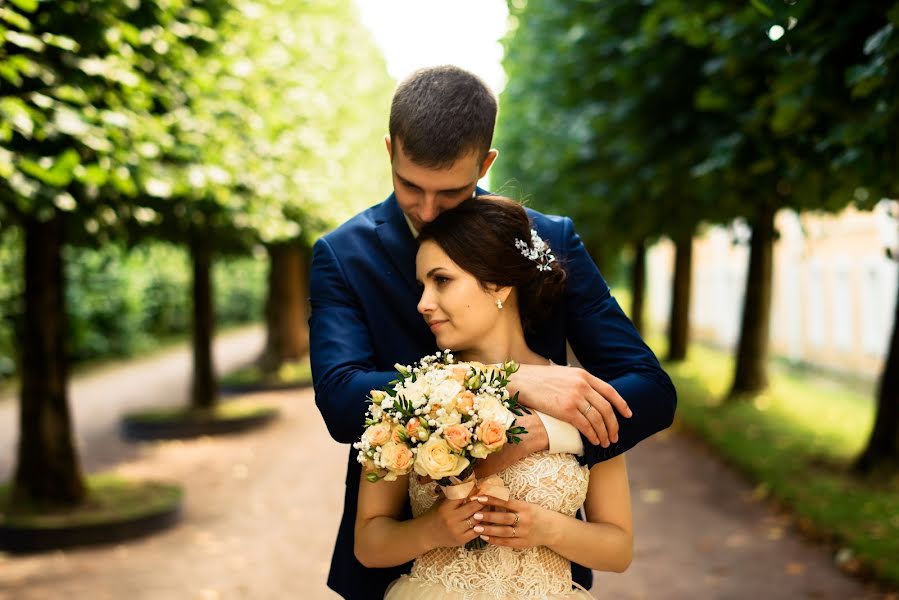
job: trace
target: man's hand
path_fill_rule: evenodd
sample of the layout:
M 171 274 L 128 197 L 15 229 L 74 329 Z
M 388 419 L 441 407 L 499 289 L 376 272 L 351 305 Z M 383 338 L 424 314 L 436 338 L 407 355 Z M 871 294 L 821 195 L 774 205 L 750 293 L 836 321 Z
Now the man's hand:
M 513 375 L 508 386 L 510 393 L 518 391 L 521 404 L 550 415 L 575 426 L 592 444 L 606 447 L 618 441 L 618 423 L 615 410 L 626 418 L 632 417 L 632 413 L 625 401 L 612 386 L 582 369 L 555 365 L 544 366 L 521 364 L 518 372 Z
M 479 480 L 499 472 L 532 453 L 548 449 L 548 440 L 546 431 L 540 418 L 534 414 L 524 414 L 516 419 L 515 425 L 524 427 L 529 432 L 520 436 L 521 440 L 518 444 L 506 443 L 502 450 L 488 455 L 485 459 L 478 461 L 475 474 Z

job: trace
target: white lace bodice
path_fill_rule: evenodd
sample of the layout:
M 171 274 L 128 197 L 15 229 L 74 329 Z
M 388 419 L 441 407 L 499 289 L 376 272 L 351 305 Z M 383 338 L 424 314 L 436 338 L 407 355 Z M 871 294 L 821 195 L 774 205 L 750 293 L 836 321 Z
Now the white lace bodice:
M 438 584 L 467 596 L 476 594 L 497 598 L 542 598 L 569 593 L 572 589 L 570 561 L 545 547 L 520 550 L 489 545 L 483 550 L 468 551 L 463 548 L 437 548 L 416 559 L 411 572 L 411 577 Z M 580 465 L 572 455 L 539 452 L 525 458 L 499 473 L 514 498 L 537 504 L 552 510 L 573 516 L 586 499 L 589 469 Z M 418 516 L 430 509 L 440 496 L 435 483 L 420 484 L 413 475 L 410 479 L 410 496 L 414 515 Z

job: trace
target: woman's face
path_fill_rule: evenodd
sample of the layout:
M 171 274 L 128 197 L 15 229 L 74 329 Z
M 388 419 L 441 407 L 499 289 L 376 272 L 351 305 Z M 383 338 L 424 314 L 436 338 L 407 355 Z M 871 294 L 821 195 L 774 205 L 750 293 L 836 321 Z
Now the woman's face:
M 422 289 L 422 295 L 417 307 L 434 334 L 439 348 L 460 351 L 469 349 L 488 335 L 499 319 L 499 310 L 496 303 L 497 296 L 484 289 L 473 275 L 460 268 L 435 241 L 427 240 L 420 245 L 416 260 L 416 278 Z

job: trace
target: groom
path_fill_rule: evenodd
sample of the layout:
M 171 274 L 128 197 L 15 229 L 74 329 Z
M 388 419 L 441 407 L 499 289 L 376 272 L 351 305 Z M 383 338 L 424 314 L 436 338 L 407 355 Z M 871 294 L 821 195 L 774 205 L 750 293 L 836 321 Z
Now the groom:
M 495 97 L 479 78 L 454 66 L 419 70 L 399 86 L 393 98 L 386 144 L 392 167 L 394 193 L 381 203 L 367 209 L 315 242 L 311 275 L 311 356 L 316 402 L 334 440 L 349 445 L 361 436 L 368 392 L 383 387 L 395 376 L 394 363 L 410 364 L 437 350 L 432 333 L 415 309 L 420 295 L 415 279 L 416 234 L 425 224 L 469 198 L 486 192 L 476 186 L 498 155 L 491 147 L 497 108 Z M 530 431 L 520 444 L 511 446 L 488 461 L 478 475 L 496 472 L 529 453 L 542 450 L 576 452 L 588 466 L 612 458 L 672 423 L 676 402 L 675 387 L 616 302 L 567 218 L 547 216 L 528 210 L 534 226 L 567 268 L 568 276 L 563 303 L 527 338 L 530 348 L 560 365 L 566 364 L 566 341 L 584 368 L 523 365 L 508 386 L 520 392 L 521 402 L 539 412 L 518 419 Z M 410 564 L 390 569 L 368 569 L 355 560 L 353 539 L 360 471 L 353 449 L 348 452 L 344 510 L 327 585 L 347 600 L 382 598 L 387 584 L 410 569 Z M 593 573 L 573 564 L 573 579 L 589 590 Z

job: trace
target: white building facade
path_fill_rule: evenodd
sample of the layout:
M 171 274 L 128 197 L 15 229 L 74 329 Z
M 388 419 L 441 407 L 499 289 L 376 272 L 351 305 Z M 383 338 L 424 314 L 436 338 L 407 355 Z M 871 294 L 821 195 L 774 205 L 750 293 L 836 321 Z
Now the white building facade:
M 801 213 L 784 210 L 777 214 L 776 224 L 780 237 L 775 244 L 770 344 L 771 352 L 794 361 L 866 377 L 876 377 L 881 371 L 893 325 L 899 272 L 899 262 L 886 256 L 887 247 L 899 255 L 899 221 L 895 218 L 896 202 L 883 201 L 870 213 L 849 209 L 837 215 Z M 749 229 L 738 222 L 729 227 L 711 227 L 695 240 L 690 320 L 692 339 L 731 349 L 737 347 L 749 253 Z M 666 328 L 670 303 L 674 245 L 665 239 L 648 251 L 649 317 L 655 326 Z

